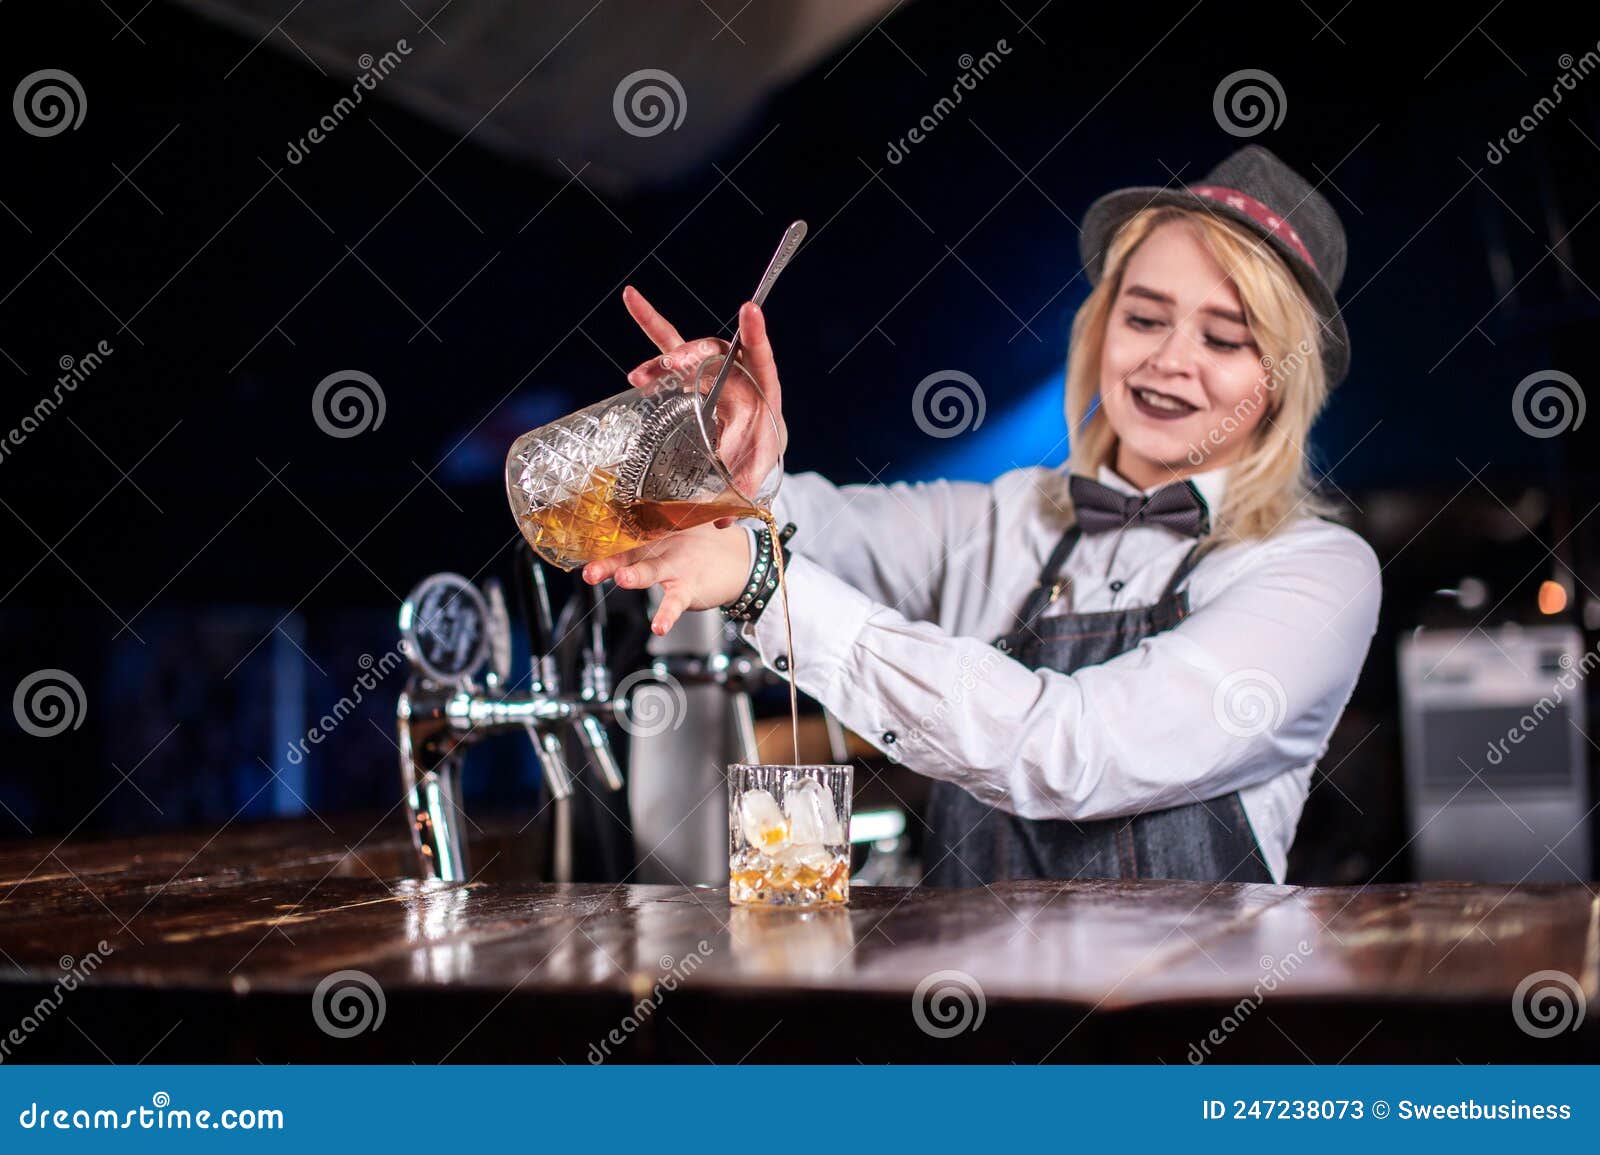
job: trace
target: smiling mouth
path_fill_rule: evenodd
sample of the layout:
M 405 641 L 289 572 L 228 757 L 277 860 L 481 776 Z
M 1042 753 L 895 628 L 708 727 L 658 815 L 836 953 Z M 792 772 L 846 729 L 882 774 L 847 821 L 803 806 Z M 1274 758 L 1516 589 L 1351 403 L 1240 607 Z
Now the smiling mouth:
M 1174 396 L 1152 389 L 1130 385 L 1130 392 L 1139 410 L 1147 415 L 1162 419 L 1171 419 L 1183 417 L 1197 411 L 1199 407 Z

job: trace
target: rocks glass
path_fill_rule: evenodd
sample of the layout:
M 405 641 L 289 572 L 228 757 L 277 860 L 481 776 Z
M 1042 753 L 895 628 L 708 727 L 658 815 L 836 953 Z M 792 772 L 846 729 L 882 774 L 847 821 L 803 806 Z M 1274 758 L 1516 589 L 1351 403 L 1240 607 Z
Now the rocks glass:
M 849 827 L 851 814 L 853 767 L 848 765 L 769 765 L 733 764 L 729 769 L 730 861 L 730 902 L 742 906 L 811 906 L 848 903 L 850 863 Z

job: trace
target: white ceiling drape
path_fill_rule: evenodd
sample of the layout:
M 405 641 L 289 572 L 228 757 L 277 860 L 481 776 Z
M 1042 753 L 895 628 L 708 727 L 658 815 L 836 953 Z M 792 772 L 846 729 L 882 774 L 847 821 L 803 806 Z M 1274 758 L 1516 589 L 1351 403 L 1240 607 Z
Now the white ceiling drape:
M 311 0 L 178 0 L 195 11 L 240 31 L 260 52 L 275 51 L 317 66 L 338 86 L 356 83 L 366 61 L 394 51 L 396 62 L 363 98 L 391 101 L 510 157 L 536 162 L 563 176 L 588 164 L 584 179 L 616 193 L 669 180 L 703 166 L 775 91 L 871 28 L 897 6 L 893 0 L 751 0 L 588 0 Z M 619 85 L 636 77 L 620 96 L 625 128 L 618 115 Z M 249 76 L 246 58 L 229 80 Z M 395 50 L 404 39 L 409 55 Z

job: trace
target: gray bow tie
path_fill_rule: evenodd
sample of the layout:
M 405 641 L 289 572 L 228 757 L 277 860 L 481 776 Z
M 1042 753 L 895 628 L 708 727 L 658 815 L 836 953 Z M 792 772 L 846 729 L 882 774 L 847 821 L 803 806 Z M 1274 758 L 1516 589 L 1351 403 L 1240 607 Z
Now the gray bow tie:
M 1137 524 L 1162 526 L 1185 536 L 1199 537 L 1208 532 L 1210 521 L 1208 507 L 1196 487 L 1189 481 L 1175 482 L 1162 487 L 1150 495 L 1124 494 L 1088 477 L 1074 475 L 1069 478 L 1069 491 L 1076 510 L 1078 523 L 1086 534 L 1094 534 Z

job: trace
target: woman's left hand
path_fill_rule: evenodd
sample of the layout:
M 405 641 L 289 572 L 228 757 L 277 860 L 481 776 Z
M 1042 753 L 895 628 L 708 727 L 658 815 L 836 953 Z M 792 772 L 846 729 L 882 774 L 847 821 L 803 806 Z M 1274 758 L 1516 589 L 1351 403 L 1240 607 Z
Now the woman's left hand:
M 741 594 L 752 565 L 748 530 L 738 525 L 722 528 L 705 525 L 676 533 L 618 555 L 588 563 L 581 572 L 585 581 L 593 585 L 611 577 L 622 588 L 639 589 L 660 584 L 663 595 L 651 628 L 656 635 L 666 635 L 684 611 L 716 608 L 732 602 Z

